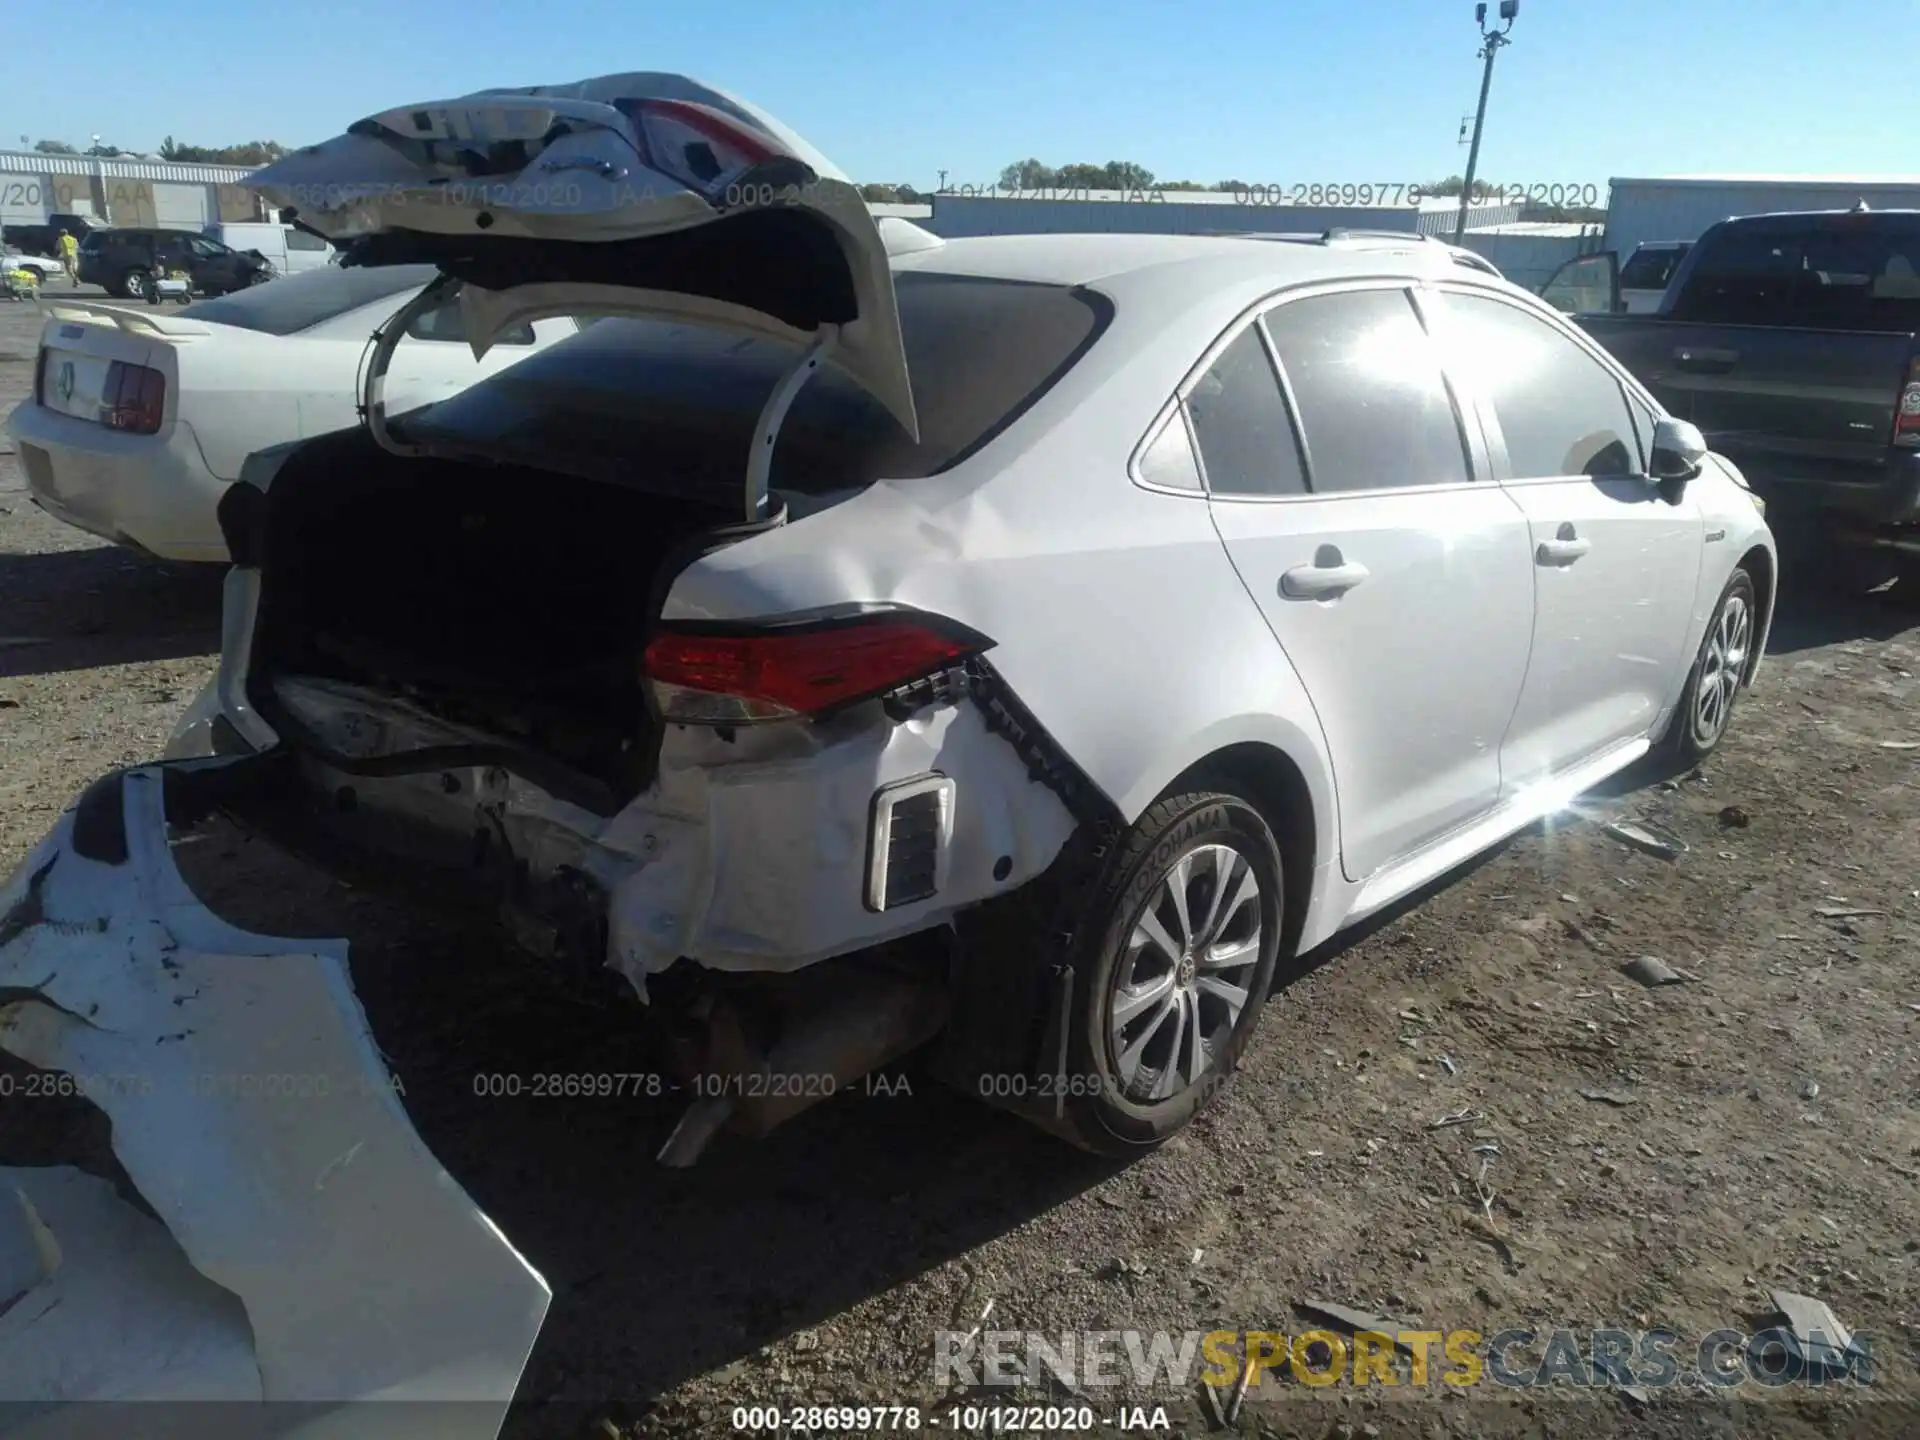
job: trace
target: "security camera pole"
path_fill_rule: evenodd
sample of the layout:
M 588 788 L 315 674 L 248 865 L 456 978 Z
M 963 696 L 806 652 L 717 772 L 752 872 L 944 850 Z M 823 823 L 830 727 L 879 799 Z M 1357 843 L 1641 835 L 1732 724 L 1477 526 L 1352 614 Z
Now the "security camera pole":
M 1475 17 L 1483 36 L 1483 47 L 1479 54 L 1485 63 L 1472 139 L 1461 196 L 1454 240 L 1455 245 L 1463 244 L 1469 206 L 1476 177 L 1477 165 L 1494 61 L 1500 48 L 1511 43 L 1507 35 L 1517 17 L 1520 0 L 1500 0 L 1499 17 L 1505 24 L 1497 31 L 1488 30 L 1485 23 L 1487 10 L 1486 3 L 1476 4 Z

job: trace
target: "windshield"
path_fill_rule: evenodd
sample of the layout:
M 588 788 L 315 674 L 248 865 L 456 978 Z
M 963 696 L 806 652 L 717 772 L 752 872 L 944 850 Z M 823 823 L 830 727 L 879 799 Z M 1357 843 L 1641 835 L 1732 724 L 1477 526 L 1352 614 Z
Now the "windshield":
M 293 275 L 186 306 L 181 316 L 282 337 L 305 330 L 362 306 L 393 296 L 397 308 L 405 294 L 425 285 L 435 274 L 433 267 L 421 265 L 373 269 L 329 267 Z
M 757 416 L 796 353 L 792 347 L 707 327 L 648 320 L 610 319 L 406 420 L 408 437 L 578 474 L 618 478 L 649 467 L 648 487 L 687 493 L 738 482 Z M 896 277 L 902 331 L 921 429 L 918 444 L 866 392 L 832 369 L 814 378 L 800 393 L 782 427 L 773 472 L 774 486 L 806 493 L 845 488 L 884 478 L 926 477 L 957 464 L 1005 429 L 1061 378 L 1095 341 L 1111 314 L 1106 298 L 1074 287 L 911 271 Z

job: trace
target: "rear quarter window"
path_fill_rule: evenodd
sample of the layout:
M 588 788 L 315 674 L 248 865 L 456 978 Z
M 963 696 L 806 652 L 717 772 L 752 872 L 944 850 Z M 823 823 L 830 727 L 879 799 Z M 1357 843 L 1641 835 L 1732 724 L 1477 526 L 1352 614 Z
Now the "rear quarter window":
M 702 326 L 609 317 L 461 393 L 406 418 L 408 434 L 577 474 L 630 473 L 647 487 L 702 494 L 715 484 L 739 484 L 758 413 L 797 353 L 790 346 Z M 915 271 L 896 276 L 901 325 L 921 435 L 915 443 L 879 403 L 831 367 L 802 388 L 781 429 L 772 478 L 776 487 L 807 493 L 854 487 L 880 478 L 919 479 L 956 466 L 1017 420 L 1087 352 L 1111 318 L 1110 301 L 1083 288 Z

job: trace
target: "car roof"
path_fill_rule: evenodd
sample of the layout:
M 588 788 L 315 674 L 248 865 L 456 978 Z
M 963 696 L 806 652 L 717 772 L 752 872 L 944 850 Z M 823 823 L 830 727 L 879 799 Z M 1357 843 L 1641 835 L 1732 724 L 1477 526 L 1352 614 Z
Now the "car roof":
M 1088 285 L 1110 292 L 1146 288 L 1191 292 L 1197 297 L 1237 288 L 1243 281 L 1271 280 L 1286 284 L 1359 277 L 1401 276 L 1416 278 L 1476 273 L 1457 262 L 1453 248 L 1408 232 L 1404 248 L 1372 235 L 1361 245 L 1298 243 L 1298 237 L 1263 237 L 1121 234 L 1037 234 L 950 239 L 937 248 L 896 256 L 892 267 L 901 274 L 914 271 L 1065 285 Z

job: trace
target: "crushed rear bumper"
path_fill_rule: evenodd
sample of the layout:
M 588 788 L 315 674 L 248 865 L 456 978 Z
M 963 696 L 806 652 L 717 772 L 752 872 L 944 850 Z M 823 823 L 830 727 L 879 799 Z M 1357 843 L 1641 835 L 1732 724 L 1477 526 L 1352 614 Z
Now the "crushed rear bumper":
M 350 984 L 344 940 L 289 940 L 245 932 L 222 921 L 196 899 L 172 862 L 167 835 L 167 790 L 235 762 L 216 759 L 133 769 L 87 792 L 0 891 L 0 1047 L 83 1092 L 111 1121 L 113 1151 L 158 1224 L 92 1177 L 68 1169 L 0 1170 L 0 1397 L 0 1432 L 41 1437 L 111 1434 L 481 1439 L 496 1436 L 550 1302 L 550 1289 L 434 1158 L 409 1121 Z

